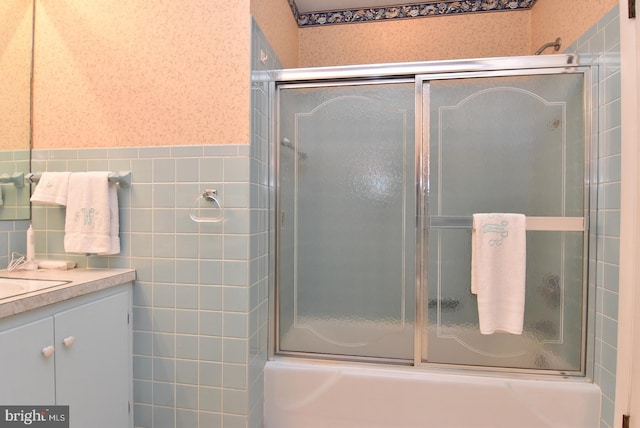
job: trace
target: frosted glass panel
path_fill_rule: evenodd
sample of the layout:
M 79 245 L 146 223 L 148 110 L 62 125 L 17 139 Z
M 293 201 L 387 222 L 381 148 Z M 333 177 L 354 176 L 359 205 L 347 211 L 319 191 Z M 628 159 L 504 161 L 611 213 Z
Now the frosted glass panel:
M 428 83 L 430 98 L 424 102 L 432 125 L 428 131 L 430 164 L 428 217 L 471 217 L 473 213 L 510 212 L 543 217 L 583 217 L 585 211 L 584 196 L 585 171 L 583 101 L 583 78 L 581 74 L 562 74 L 449 80 Z M 438 363 L 569 371 L 581 371 L 583 342 L 584 232 L 548 231 L 527 231 L 525 319 L 523 335 L 504 334 L 482 335 L 479 330 L 476 296 L 470 293 L 471 230 L 433 227 L 428 230 L 428 266 L 423 357 L 425 361 Z
M 279 176 L 280 201 L 279 279 L 279 351 L 410 359 L 413 354 L 415 279 L 413 228 L 407 236 L 407 227 L 413 227 L 415 215 L 414 126 L 414 85 L 387 83 L 366 85 L 282 88 L 279 92 L 280 119 Z

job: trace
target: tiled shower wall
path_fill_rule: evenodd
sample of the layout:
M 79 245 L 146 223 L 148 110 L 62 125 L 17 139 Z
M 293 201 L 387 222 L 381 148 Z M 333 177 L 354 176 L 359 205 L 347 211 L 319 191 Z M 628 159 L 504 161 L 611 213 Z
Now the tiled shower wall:
M 567 51 L 580 54 L 598 66 L 593 75 L 593 83 L 597 85 L 597 114 L 592 127 L 592 136 L 600 143 L 595 147 L 597 160 L 597 175 L 591 178 L 598 187 L 597 214 L 597 227 L 595 241 L 595 248 L 591 249 L 592 260 L 596 265 L 596 278 L 590 282 L 595 289 L 595 326 L 594 380 L 602 390 L 601 428 L 614 427 L 614 410 L 617 345 L 619 265 L 621 150 L 621 105 L 619 9 L 616 7 L 583 35 Z

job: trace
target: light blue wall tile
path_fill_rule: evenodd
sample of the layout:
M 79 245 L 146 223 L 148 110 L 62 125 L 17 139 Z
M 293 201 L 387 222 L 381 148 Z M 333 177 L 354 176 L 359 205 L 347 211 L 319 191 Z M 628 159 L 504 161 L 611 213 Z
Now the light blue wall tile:
M 134 331 L 132 337 L 133 335 L 133 344 L 132 349 L 134 354 L 143 355 L 153 355 L 153 333 L 149 332 L 138 331 Z
M 153 407 L 149 405 L 138 404 L 134 404 L 133 408 L 134 410 L 134 426 L 144 428 L 151 428 L 153 425 Z
M 153 205 L 154 208 L 175 208 L 176 188 L 175 183 L 158 183 L 152 185 Z
M 249 290 L 245 287 L 236 287 L 224 286 L 223 304 L 223 308 L 225 311 L 238 312 L 245 312 L 249 310 Z
M 176 427 L 198 427 L 198 419 L 199 415 L 196 410 L 187 410 L 180 408 L 176 409 Z
M 248 250 L 249 246 L 248 237 L 245 235 L 225 235 L 223 242 L 224 242 L 223 249 L 223 256 L 225 260 L 246 260 L 249 254 Z
M 129 191 L 131 192 L 131 208 L 153 208 L 153 185 L 149 184 L 137 184 L 131 187 Z
M 152 331 L 153 326 L 152 323 L 153 309 L 149 307 L 134 306 L 132 309 L 132 313 L 133 329 L 140 331 Z
M 223 334 L 225 337 L 248 338 L 248 314 L 244 313 L 230 312 L 225 312 L 223 316 Z
M 175 310 L 175 329 L 176 333 L 183 334 L 189 334 L 198 335 L 198 312 L 195 310 Z
M 131 159 L 132 179 L 133 183 L 136 187 L 143 183 L 151 183 L 153 180 L 153 161 L 148 159 Z
M 175 307 L 175 285 L 170 283 L 158 283 L 153 285 L 153 301 L 155 307 L 166 308 L 171 308 Z
M 217 260 L 201 260 L 199 264 L 200 280 L 200 285 L 218 285 L 222 284 L 222 262 Z
M 226 413 L 241 415 L 247 414 L 248 408 L 248 398 L 246 390 L 224 389 L 223 392 L 223 411 Z
M 134 380 L 133 387 L 134 401 L 138 403 L 149 404 L 153 404 L 153 383 L 149 381 L 139 380 Z
M 222 336 L 223 330 L 223 317 L 221 312 L 207 311 L 199 311 L 199 334 L 206 336 Z
M 153 358 L 153 380 L 161 382 L 175 382 L 175 360 L 171 358 Z
M 224 183 L 224 193 L 221 194 L 223 206 L 226 208 L 248 208 L 250 197 L 249 191 L 250 187 L 247 183 Z
M 202 360 L 199 364 L 199 371 L 198 376 L 200 385 L 212 387 L 222 387 L 222 363 L 216 362 L 202 362 Z
M 176 382 L 181 384 L 198 385 L 199 383 L 199 378 L 198 374 L 199 366 L 197 361 L 193 360 L 187 360 L 177 359 L 176 362 Z
M 247 388 L 247 365 L 229 364 L 223 364 L 223 376 L 224 382 L 223 386 L 226 388 L 243 389 Z
M 222 292 L 223 288 L 220 286 L 200 286 L 200 297 L 199 301 L 201 310 L 219 311 L 223 309 L 223 296 Z
M 185 157 L 202 157 L 204 154 L 204 147 L 200 145 L 196 146 L 177 146 L 171 148 L 171 156 L 176 158 Z
M 158 158 L 169 157 L 171 153 L 171 147 L 142 147 L 138 149 L 138 158 Z
M 612 347 L 617 348 L 617 331 L 618 325 L 617 320 L 615 320 L 605 316 L 602 320 L 602 336 L 603 343 L 606 343 Z
M 229 157 L 224 159 L 223 168 L 224 168 L 223 177 L 225 183 L 234 182 L 245 182 L 249 176 L 249 157 Z
M 200 175 L 199 167 L 200 163 L 200 159 L 196 158 L 185 158 L 176 160 L 176 180 L 180 182 L 195 182 L 199 181 Z
M 172 259 L 152 259 L 152 266 L 154 279 L 156 279 L 159 281 L 168 282 L 172 283 L 175 282 L 175 261 Z
M 177 384 L 176 387 L 176 406 L 180 408 L 198 410 L 198 387 L 194 386 Z
M 153 257 L 166 258 L 174 258 L 176 254 L 175 253 L 175 235 L 171 234 L 162 234 L 156 233 L 153 238 Z
M 222 390 L 219 388 L 213 388 L 200 386 L 199 389 L 199 397 L 200 409 L 203 410 L 213 412 L 220 412 L 222 409 Z
M 214 183 L 222 183 L 224 175 L 223 168 L 223 158 L 204 158 L 199 160 L 200 170 L 200 181 Z
M 222 339 L 218 337 L 199 336 L 199 356 L 200 360 L 218 362 L 222 361 Z
M 175 354 L 177 358 L 183 359 L 198 360 L 199 346 L 198 336 L 194 335 L 180 334 L 176 334 L 175 339 L 176 347 Z
M 223 338 L 223 362 L 228 363 L 245 364 L 247 363 L 248 349 L 248 339 Z
M 198 259 L 175 259 L 176 273 L 176 282 L 184 284 L 198 284 L 199 279 L 198 276 Z M 178 256 L 182 256 L 180 253 Z M 178 296 L 178 293 L 175 294 Z
M 223 255 L 223 236 L 220 234 L 211 235 L 213 234 L 209 234 L 207 235 L 201 235 L 198 244 L 199 256 L 203 259 L 221 259 Z
M 223 424 L 224 428 L 245 428 L 247 425 L 247 416 L 224 413 L 223 416 Z
M 150 283 L 145 283 L 141 281 L 136 281 L 135 285 L 133 288 L 133 304 L 139 306 L 153 306 L 153 288 Z
M 176 335 L 171 333 L 165 333 L 155 332 L 152 333 L 153 343 L 153 355 L 157 357 L 174 358 L 176 355 Z
M 153 382 L 153 404 L 160 406 L 173 407 L 175 402 L 175 395 L 174 386 L 172 383 L 160 382 Z M 173 410 L 171 414 L 173 418 Z
M 223 274 L 224 284 L 232 286 L 248 286 L 248 277 L 249 263 L 246 261 L 225 260 L 223 263 L 223 267 L 224 271 Z
M 157 208 L 152 211 L 153 231 L 156 233 L 171 233 L 175 232 L 175 228 L 176 218 L 175 210 L 171 209 L 159 209 Z
M 177 284 L 176 287 L 176 300 L 175 307 L 181 309 L 192 309 L 197 310 L 199 305 L 198 301 L 199 289 L 198 285 L 189 285 Z
M 153 361 L 152 357 L 148 356 L 143 356 L 133 355 L 133 369 L 137 374 L 136 379 L 153 380 Z

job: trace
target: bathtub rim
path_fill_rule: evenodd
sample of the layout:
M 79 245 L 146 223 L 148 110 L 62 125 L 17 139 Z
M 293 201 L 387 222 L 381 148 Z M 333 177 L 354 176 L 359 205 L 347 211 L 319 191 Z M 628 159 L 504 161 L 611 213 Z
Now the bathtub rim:
M 355 369 L 374 369 L 381 372 L 399 371 L 409 373 L 413 373 L 475 377 L 482 377 L 521 380 L 552 381 L 561 381 L 575 383 L 586 383 L 595 384 L 594 379 L 581 372 L 568 372 L 554 371 L 542 372 L 538 369 L 529 369 L 479 366 L 467 366 L 437 363 L 423 363 L 415 366 L 412 361 L 404 360 L 400 363 L 395 360 L 388 360 L 372 359 L 368 361 L 360 359 L 320 358 L 314 356 L 297 354 L 287 355 L 280 354 L 272 356 L 267 359 L 266 364 L 273 363 L 289 363 L 301 365 L 309 364 L 315 367 L 338 366 Z

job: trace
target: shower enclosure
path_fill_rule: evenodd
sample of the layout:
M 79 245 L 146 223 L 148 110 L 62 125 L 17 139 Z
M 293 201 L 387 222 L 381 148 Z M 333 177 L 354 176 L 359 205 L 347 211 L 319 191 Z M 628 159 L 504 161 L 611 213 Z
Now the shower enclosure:
M 277 71 L 273 88 L 274 141 L 273 158 L 275 254 L 273 340 L 276 355 L 422 365 L 432 365 L 584 375 L 591 344 L 587 334 L 590 306 L 588 295 L 589 257 L 589 204 L 596 197 L 591 187 L 591 87 L 589 67 L 578 64 L 578 57 L 570 55 L 546 56 Z M 477 213 L 521 213 L 526 215 L 526 290 L 523 334 L 480 334 L 476 296 L 470 292 L 472 214 Z

